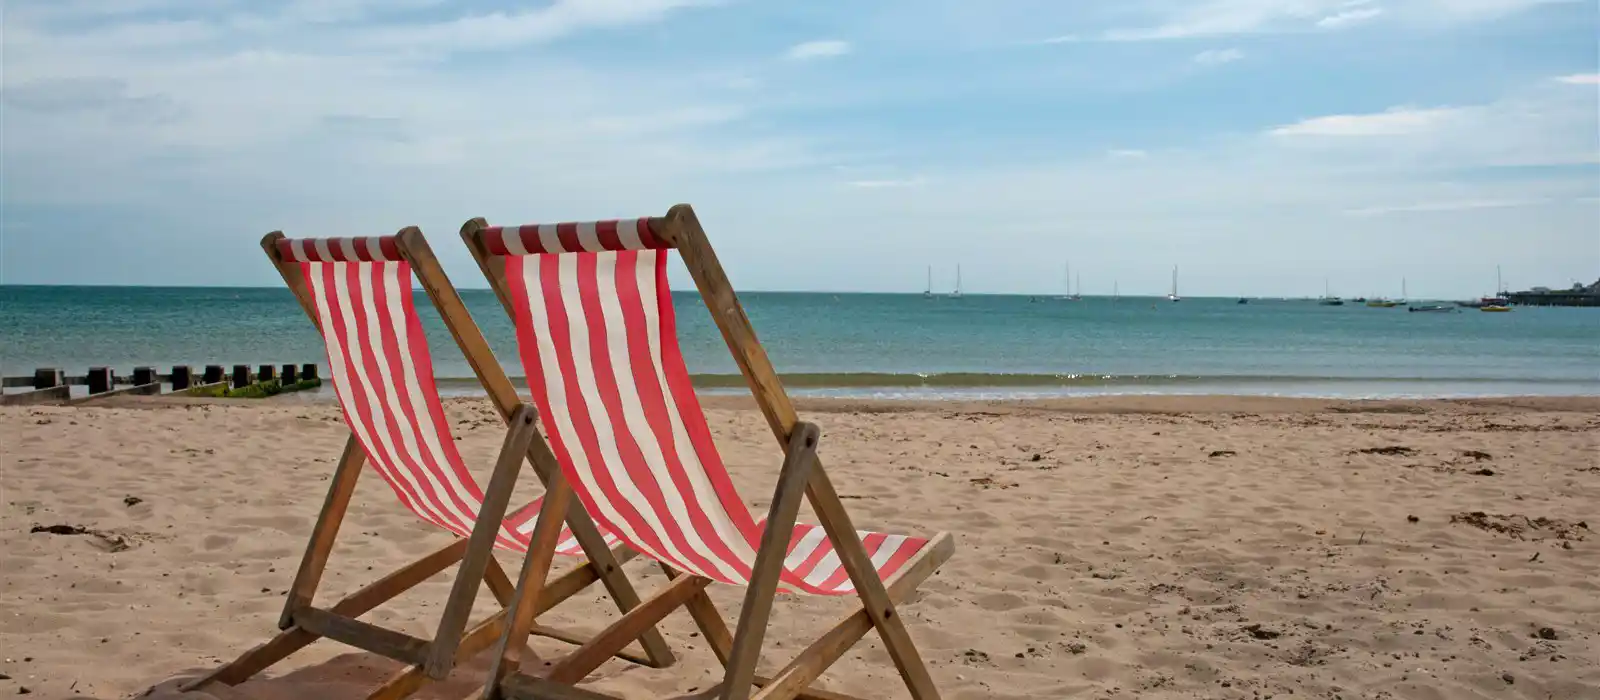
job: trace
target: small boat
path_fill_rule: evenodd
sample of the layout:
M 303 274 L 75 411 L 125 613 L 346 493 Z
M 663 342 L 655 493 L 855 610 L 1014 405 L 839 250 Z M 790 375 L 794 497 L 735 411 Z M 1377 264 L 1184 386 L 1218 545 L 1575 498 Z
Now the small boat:
M 1413 305 L 1408 308 L 1408 312 L 1454 313 L 1458 310 L 1455 307 L 1447 305 Z
M 1249 299 L 1242 297 L 1237 300 L 1236 304 L 1240 305 L 1244 305 L 1249 303 Z
M 1355 303 L 1364 303 L 1368 301 L 1365 297 L 1357 297 L 1351 300 L 1351 301 Z
M 1393 308 L 1399 305 L 1399 303 L 1394 301 L 1379 298 L 1366 301 L 1366 306 L 1373 308 Z
M 1319 305 L 1326 306 L 1344 306 L 1344 301 L 1338 297 L 1331 296 L 1328 282 L 1325 278 L 1325 292 L 1323 297 L 1319 299 Z
M 923 294 L 923 299 L 929 299 L 933 298 L 932 285 L 932 279 L 931 264 L 927 269 L 927 285 Z
M 1485 312 L 1509 312 L 1513 309 L 1509 306 L 1505 305 L 1493 304 L 1495 305 L 1486 305 L 1479 307 L 1479 310 Z

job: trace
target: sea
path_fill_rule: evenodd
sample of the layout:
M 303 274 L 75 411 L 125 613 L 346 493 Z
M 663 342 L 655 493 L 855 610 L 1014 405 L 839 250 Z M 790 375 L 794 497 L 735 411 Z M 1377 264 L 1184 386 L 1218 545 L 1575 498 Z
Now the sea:
M 1080 299 L 970 294 L 959 298 L 887 294 L 754 292 L 739 296 L 757 333 L 793 395 L 897 399 L 1015 399 L 1128 394 L 1209 394 L 1357 398 L 1600 395 L 1600 309 L 1519 307 L 1510 313 L 1459 312 L 1420 313 L 1353 303 L 1335 307 L 1304 299 L 1185 298 L 1087 297 Z M 120 376 L 143 364 L 164 372 L 173 365 L 321 363 L 326 368 L 324 345 L 287 290 L 280 288 L 0 286 L 0 376 L 31 376 L 35 367 L 59 367 L 76 376 L 92 366 L 112 366 Z M 682 349 L 696 385 L 709 394 L 740 392 L 743 382 L 697 293 L 674 292 Z M 465 395 L 482 392 L 430 303 L 419 289 L 417 301 L 429 337 L 442 394 Z M 521 378 L 511 323 L 489 290 L 461 290 L 467 306 L 510 376 Z

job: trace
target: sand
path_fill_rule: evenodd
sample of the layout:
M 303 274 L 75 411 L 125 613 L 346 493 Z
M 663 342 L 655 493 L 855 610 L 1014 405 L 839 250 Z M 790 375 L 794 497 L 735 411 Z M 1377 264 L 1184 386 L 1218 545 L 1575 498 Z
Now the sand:
M 858 524 L 891 531 L 956 533 L 958 552 L 901 610 L 945 698 L 1600 698 L 1600 399 L 1439 402 L 1351 402 L 1193 397 L 1101 399 L 1015 404 L 812 402 L 801 409 L 824 428 L 823 455 Z M 169 687 L 240 653 L 270 635 L 345 432 L 332 404 L 279 401 L 175 405 L 147 399 L 116 407 L 0 407 L 0 622 L 0 696 L 112 699 Z M 325 581 L 325 601 L 448 541 L 399 507 L 378 479 L 364 478 Z M 322 641 L 252 683 L 187 696 L 254 699 L 358 698 L 394 666 L 334 643 Z M 681 663 L 663 672 L 610 661 L 589 679 L 592 688 L 631 697 L 690 695 L 717 682 L 716 662 L 681 611 L 662 626 Z M 765 507 L 778 461 L 759 416 L 742 401 L 714 400 L 709 418 L 735 479 L 753 507 Z M 773 616 L 764 668 L 772 671 L 848 606 L 850 600 L 784 598 Z M 871 634 L 821 681 L 825 688 L 872 697 L 906 697 L 880 643 Z M 448 407 L 469 462 L 486 468 L 501 435 L 483 401 L 457 400 Z M 442 576 L 370 617 L 418 636 L 430 634 L 447 586 Z M 594 587 L 541 620 L 593 633 L 616 615 Z M 481 683 L 481 661 L 417 697 L 465 697 Z M 626 567 L 644 592 L 664 581 L 645 561 Z M 737 609 L 739 590 L 714 585 L 712 594 L 726 615 Z M 29 531 L 37 526 L 69 526 L 74 534 Z M 554 654 L 567 647 L 540 641 L 538 651 Z

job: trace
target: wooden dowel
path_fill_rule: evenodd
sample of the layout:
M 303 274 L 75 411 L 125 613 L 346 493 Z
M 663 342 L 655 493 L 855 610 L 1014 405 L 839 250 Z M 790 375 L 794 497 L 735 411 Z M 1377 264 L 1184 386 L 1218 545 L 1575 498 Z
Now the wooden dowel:
M 273 381 L 278 379 L 277 366 L 272 364 L 263 364 L 258 367 L 258 371 L 256 377 L 257 381 L 262 382 Z
M 232 372 L 232 388 L 242 388 L 251 384 L 252 380 L 250 369 L 248 365 L 233 365 Z
M 281 381 L 286 386 L 295 384 L 298 380 L 297 371 L 297 365 L 293 364 L 283 364 L 281 367 Z
M 132 384 L 136 386 L 158 383 L 159 381 L 155 368 L 147 366 L 134 367 Z
M 225 381 L 226 372 L 222 365 L 205 365 L 203 373 L 202 384 L 216 384 Z

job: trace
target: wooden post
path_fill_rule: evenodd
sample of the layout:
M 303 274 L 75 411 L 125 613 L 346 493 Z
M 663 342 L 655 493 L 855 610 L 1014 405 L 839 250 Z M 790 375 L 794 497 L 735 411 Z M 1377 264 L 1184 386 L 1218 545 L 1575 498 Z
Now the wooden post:
M 242 388 L 251 384 L 251 375 L 249 365 L 234 365 L 232 369 L 232 388 Z
M 263 382 L 272 381 L 278 379 L 277 366 L 272 364 L 264 364 L 259 366 L 257 376 L 257 381 Z
M 207 365 L 204 369 L 202 380 L 202 384 L 214 384 L 224 381 L 225 375 L 224 367 L 220 365 Z
M 65 379 L 64 370 L 57 368 L 39 368 L 35 370 L 33 385 L 33 389 L 42 389 L 51 388 L 65 384 Z
M 170 377 L 171 388 L 174 392 L 186 390 L 193 385 L 194 374 L 192 366 L 180 366 L 172 366 Z
M 135 367 L 133 371 L 133 385 L 137 386 L 141 386 L 159 382 L 155 368 L 147 366 Z
M 90 367 L 87 377 L 88 393 L 93 394 L 103 393 L 112 389 L 114 382 L 114 377 L 112 369 L 108 367 Z
M 315 363 L 306 363 L 301 365 L 300 370 L 300 378 L 304 380 L 312 380 L 318 378 L 318 365 Z
M 298 380 L 297 375 L 297 366 L 293 364 L 283 364 L 281 367 L 281 380 L 284 385 L 289 386 L 296 384 Z

